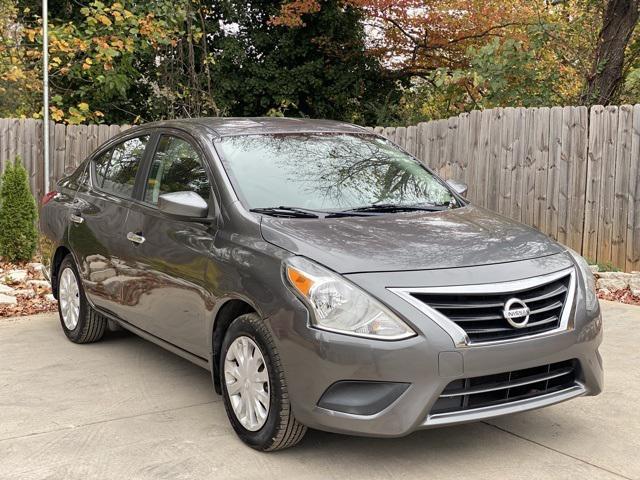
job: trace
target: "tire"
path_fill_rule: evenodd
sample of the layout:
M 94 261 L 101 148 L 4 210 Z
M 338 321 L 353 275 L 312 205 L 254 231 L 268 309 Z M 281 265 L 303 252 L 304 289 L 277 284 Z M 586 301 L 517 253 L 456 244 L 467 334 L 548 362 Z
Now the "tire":
M 69 254 L 63 260 L 59 269 L 57 285 L 58 287 L 58 310 L 62 327 L 64 332 L 68 339 L 75 343 L 82 344 L 96 342 L 102 338 L 107 326 L 107 321 L 105 317 L 99 314 L 92 309 L 87 300 L 84 291 L 73 257 Z M 75 281 L 77 289 L 76 297 L 79 308 L 77 312 L 77 321 L 73 322 L 74 317 L 69 315 L 69 310 L 66 311 L 66 322 L 63 307 L 65 301 L 62 297 L 64 287 L 62 281 L 69 282 Z M 72 283 L 67 283 L 71 289 L 75 288 Z
M 296 420 L 291 409 L 288 392 L 283 369 L 273 338 L 269 330 L 257 314 L 250 313 L 241 316 L 232 322 L 227 331 L 222 346 L 220 360 L 220 369 L 222 394 L 226 412 L 235 431 L 241 440 L 249 446 L 259 451 L 273 451 L 280 450 L 294 446 L 301 440 L 306 432 L 307 428 Z M 268 386 L 269 400 L 268 413 L 262 425 L 254 425 L 253 429 L 246 428 L 236 414 L 227 387 L 232 387 L 236 380 L 233 375 L 225 371 L 225 365 L 230 346 L 236 346 L 245 342 L 250 347 L 258 347 L 263 359 L 269 382 Z M 254 348 L 253 355 L 257 355 Z M 229 366 L 235 365 L 232 361 Z M 238 395 L 235 399 L 237 404 Z

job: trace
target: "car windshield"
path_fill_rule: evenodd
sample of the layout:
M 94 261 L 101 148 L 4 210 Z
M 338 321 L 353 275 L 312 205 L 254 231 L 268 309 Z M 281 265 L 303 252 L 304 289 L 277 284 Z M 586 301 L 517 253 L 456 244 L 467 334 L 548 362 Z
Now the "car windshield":
M 450 190 L 416 160 L 385 139 L 371 135 L 335 134 L 312 133 L 308 134 L 268 134 L 224 137 L 216 145 L 221 150 L 223 163 L 238 194 L 249 209 L 284 206 L 310 209 L 340 211 L 379 205 L 454 207 L 456 203 Z

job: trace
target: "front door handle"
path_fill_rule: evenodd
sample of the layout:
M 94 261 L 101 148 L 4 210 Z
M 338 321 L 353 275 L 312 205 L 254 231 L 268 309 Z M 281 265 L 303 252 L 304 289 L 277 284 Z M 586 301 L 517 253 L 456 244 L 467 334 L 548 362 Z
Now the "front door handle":
M 145 238 L 142 236 L 138 234 L 132 232 L 128 232 L 126 238 L 130 241 L 139 244 L 141 244 L 145 242 Z
M 84 219 L 79 215 L 75 214 L 71 214 L 70 216 L 70 220 L 75 223 L 80 224 L 84 222 Z

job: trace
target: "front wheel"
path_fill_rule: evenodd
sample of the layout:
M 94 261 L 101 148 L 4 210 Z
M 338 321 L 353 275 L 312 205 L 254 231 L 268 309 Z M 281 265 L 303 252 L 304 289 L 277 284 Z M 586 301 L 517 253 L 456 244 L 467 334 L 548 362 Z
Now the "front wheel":
M 270 332 L 258 315 L 253 313 L 240 316 L 229 326 L 223 342 L 220 360 L 221 383 L 224 403 L 227 414 L 234 429 L 242 441 L 253 448 L 263 451 L 276 451 L 293 446 L 301 440 L 306 431 L 306 427 L 298 422 L 292 413 L 284 374 L 276 347 Z
M 87 300 L 85 295 L 73 257 L 69 254 L 63 260 L 60 266 L 58 281 L 58 310 L 63 330 L 68 339 L 75 343 L 89 343 L 97 341 L 103 337 L 107 324 L 106 319 L 92 309 Z

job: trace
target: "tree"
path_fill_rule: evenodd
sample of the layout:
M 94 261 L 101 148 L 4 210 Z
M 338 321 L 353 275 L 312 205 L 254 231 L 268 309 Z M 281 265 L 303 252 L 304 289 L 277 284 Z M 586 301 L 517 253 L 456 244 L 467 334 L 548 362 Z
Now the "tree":
M 213 70 L 216 80 L 216 100 L 222 111 L 229 115 L 252 116 L 264 114 L 328 118 L 364 123 L 375 123 L 378 119 L 378 109 L 387 102 L 393 102 L 396 86 L 393 80 L 383 78 L 383 70 L 378 60 L 367 54 L 361 12 L 336 0 L 324 1 L 311 15 L 305 16 L 304 25 L 290 26 L 271 21 L 280 11 L 281 2 L 277 0 L 257 0 L 250 3 L 234 0 L 227 0 L 216 3 L 213 16 L 224 26 L 210 41 L 217 58 Z
M 213 61 L 208 53 L 206 9 L 198 0 L 158 0 L 151 2 L 123 0 L 108 4 L 98 0 L 88 2 L 82 6 L 68 0 L 53 0 L 49 23 L 51 118 L 69 123 L 98 122 L 120 123 L 152 120 L 166 117 L 217 114 L 213 100 L 210 67 Z M 42 52 L 41 17 L 37 14 L 41 2 L 31 0 L 20 2 L 21 8 L 16 8 L 17 2 L 0 0 L 4 13 L 0 22 L 0 114 L 41 116 Z M 10 105 L 17 92 L 19 96 L 19 103 L 3 112 L 3 105 Z
M 614 100 L 622 85 L 624 80 L 625 52 L 638 22 L 640 11 L 640 0 L 608 0 L 604 14 L 591 70 L 587 79 L 587 87 L 582 97 L 583 103 L 588 105 L 597 104 L 607 105 Z
M 27 173 L 17 157 L 14 164 L 9 163 L 2 177 L 0 189 L 0 255 L 10 261 L 29 261 L 35 253 L 38 241 L 38 234 L 36 229 L 37 213 L 36 203 L 30 191 Z
M 361 11 L 369 34 L 368 50 L 384 64 L 395 78 L 428 77 L 437 67 L 457 68 L 468 66 L 466 51 L 470 46 L 481 46 L 486 40 L 503 34 L 507 28 L 527 23 L 534 12 L 530 2 L 521 0 L 509 2 L 478 0 L 343 0 L 343 4 Z M 277 24 L 282 24 L 294 27 L 307 23 L 324 2 L 317 0 L 292 0 L 283 4 L 279 14 L 272 21 Z

